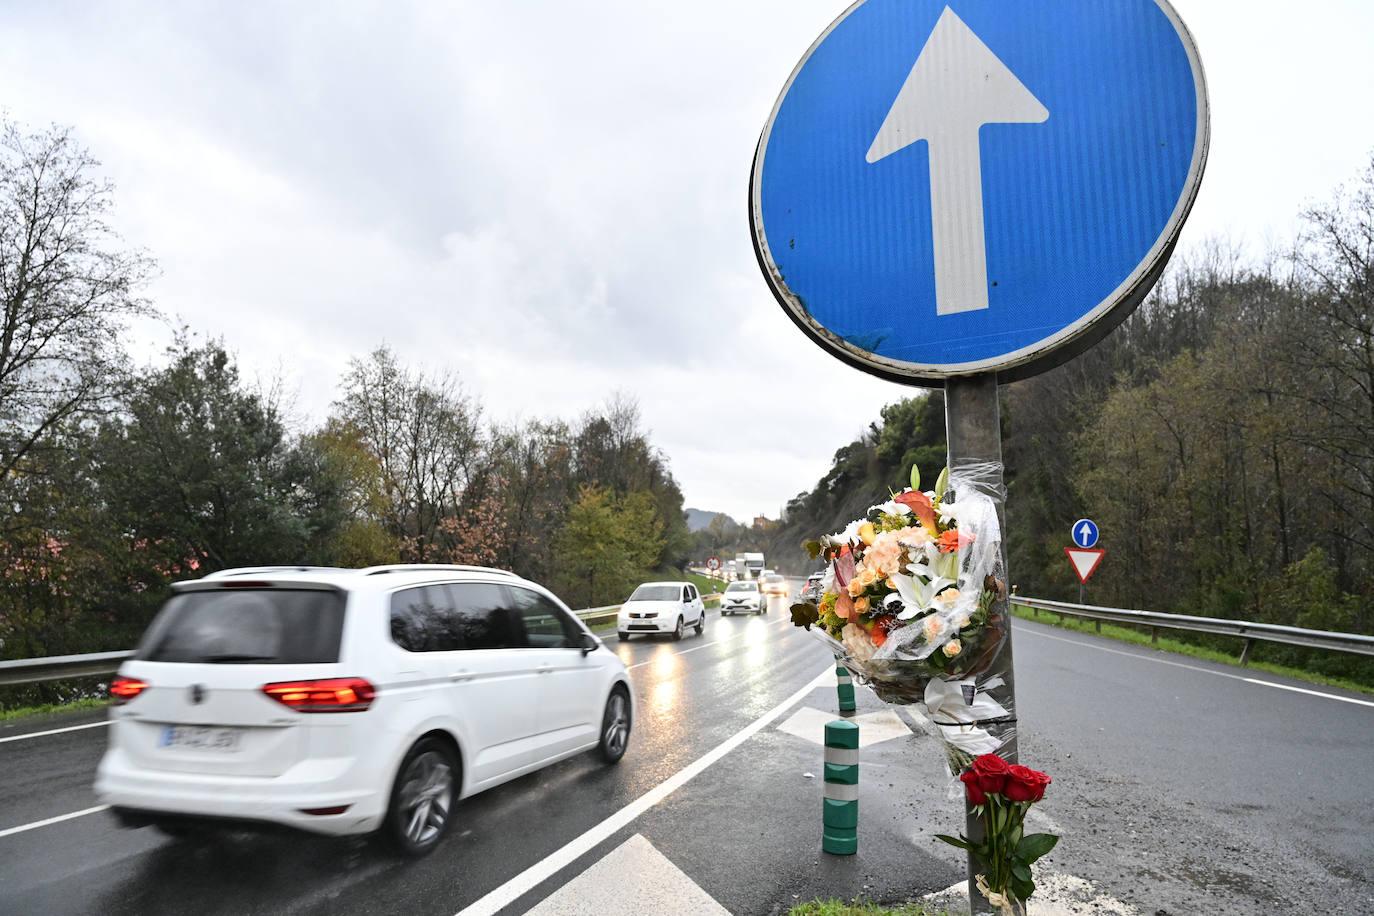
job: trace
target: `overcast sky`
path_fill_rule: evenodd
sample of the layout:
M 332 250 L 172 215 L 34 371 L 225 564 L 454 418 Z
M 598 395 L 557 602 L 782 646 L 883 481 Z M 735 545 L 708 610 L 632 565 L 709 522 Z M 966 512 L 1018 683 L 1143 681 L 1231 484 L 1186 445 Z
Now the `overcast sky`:
M 753 147 L 779 89 L 809 44 L 846 5 L 835 0 L 568 3 L 522 0 L 434 3 L 32 3 L 0 3 L 0 102 L 17 121 L 71 124 L 118 186 L 116 223 L 126 239 L 155 255 L 162 272 L 149 294 L 165 312 L 227 342 L 251 374 L 285 376 L 303 422 L 323 418 L 346 360 L 386 341 L 411 363 L 455 368 L 494 417 L 575 416 L 619 388 L 633 394 L 691 504 L 748 518 L 777 508 L 823 475 L 834 451 L 907 390 L 843 366 L 811 344 L 788 321 L 759 276 L 750 245 L 744 201 Z M 1214 112 L 1211 160 L 1183 245 L 1221 235 L 1256 251 L 1292 236 L 1300 209 L 1356 174 L 1374 149 L 1374 3 L 1358 0 L 1175 0 L 1201 47 Z M 167 330 L 144 328 L 136 344 L 151 358 L 170 339 Z

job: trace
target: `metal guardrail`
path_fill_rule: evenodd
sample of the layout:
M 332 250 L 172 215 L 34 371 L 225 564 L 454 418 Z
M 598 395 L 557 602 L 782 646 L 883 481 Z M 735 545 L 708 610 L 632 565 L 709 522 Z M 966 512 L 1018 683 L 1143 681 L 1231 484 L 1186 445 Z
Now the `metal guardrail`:
M 4 661 L 0 663 L 0 685 L 25 684 L 67 678 L 113 674 L 123 661 L 135 654 L 131 650 Z
M 1317 630 L 1221 618 L 1203 617 L 1075 604 L 1013 595 L 1012 601 L 1037 613 L 1042 610 L 1058 614 L 1062 620 L 1066 615 L 1095 620 L 1100 632 L 1100 622 L 1105 621 L 1145 627 L 1151 631 L 1151 642 L 1157 641 L 1158 629 L 1165 628 L 1233 637 L 1245 640 L 1239 661 L 1241 665 L 1247 664 L 1252 646 L 1255 640 L 1312 648 L 1374 656 L 1374 636 Z
M 114 674 L 122 662 L 134 656 L 132 650 L 0 661 L 0 685 L 24 684 L 71 678 Z M 612 605 L 573 612 L 591 629 L 614 620 L 621 605 Z M 718 594 L 702 595 L 704 602 L 720 598 Z

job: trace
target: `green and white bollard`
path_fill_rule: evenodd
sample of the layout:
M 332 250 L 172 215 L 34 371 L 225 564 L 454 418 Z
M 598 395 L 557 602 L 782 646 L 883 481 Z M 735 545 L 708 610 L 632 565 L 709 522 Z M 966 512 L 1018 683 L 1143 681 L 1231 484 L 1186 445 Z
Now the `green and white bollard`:
M 838 700 L 840 715 L 845 718 L 852 718 L 856 711 L 856 703 L 855 690 L 849 670 L 837 661 L 836 671 Z
M 857 851 L 857 838 L 859 747 L 859 726 L 851 721 L 838 720 L 825 724 L 823 825 L 822 849 L 826 853 L 837 855 L 854 855 Z

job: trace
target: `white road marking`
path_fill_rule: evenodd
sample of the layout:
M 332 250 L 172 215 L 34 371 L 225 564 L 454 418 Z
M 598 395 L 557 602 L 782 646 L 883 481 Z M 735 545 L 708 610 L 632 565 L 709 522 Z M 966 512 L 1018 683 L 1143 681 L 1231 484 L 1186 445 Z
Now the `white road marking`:
M 109 805 L 100 805 L 38 821 L 27 824 L 0 830 L 0 838 L 6 837 L 53 824 L 77 818 L 107 810 Z
M 891 709 L 857 715 L 849 720 L 860 726 L 859 741 L 861 748 L 913 734 L 908 727 Z M 779 730 L 820 745 L 824 745 L 824 726 L 841 717 L 837 714 L 805 705 L 776 727 Z
M 729 912 L 640 834 L 636 834 L 529 911 L 526 916 L 639 916 L 650 913 L 666 916 L 730 916 Z
M 564 868 L 632 822 L 761 730 L 801 700 L 814 689 L 825 684 L 825 679 L 832 674 L 832 667 L 828 668 L 777 706 L 752 722 L 730 738 L 649 791 L 540 861 L 529 867 L 459 912 L 456 916 L 491 916 Z
M 0 738 L 0 743 L 4 743 L 57 734 L 105 726 L 110 724 L 108 720 L 30 733 Z
M 1363 706 L 1374 708 L 1374 701 L 1370 701 L 1281 684 L 1260 679 L 1223 672 L 1133 652 L 1129 652 L 1056 636 L 1017 624 L 1017 631 L 1044 638 L 1062 642 L 1077 646 L 1176 667 L 1253 684 L 1291 691 Z

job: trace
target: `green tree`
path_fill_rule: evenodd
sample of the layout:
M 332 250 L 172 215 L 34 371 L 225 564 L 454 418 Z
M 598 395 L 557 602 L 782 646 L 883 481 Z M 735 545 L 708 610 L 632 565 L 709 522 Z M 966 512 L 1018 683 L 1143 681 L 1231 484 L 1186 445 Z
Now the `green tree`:
M 607 489 L 584 485 L 568 513 L 567 520 L 557 538 L 556 556 L 560 594 L 573 606 L 599 606 L 624 600 L 634 586 L 648 575 L 662 550 L 662 524 L 651 496 L 643 491 L 617 498 Z
M 341 513 L 329 488 L 320 486 L 319 463 L 303 459 L 289 439 L 276 404 L 243 385 L 231 356 L 217 342 L 194 348 L 184 341 L 173 350 L 171 365 L 136 378 L 123 413 L 102 425 L 96 445 L 98 493 L 117 525 L 154 566 L 170 575 L 180 569 L 210 570 L 239 565 L 290 564 L 318 561 L 318 552 L 337 535 Z
M 386 507 L 380 468 L 374 455 L 365 447 L 357 430 L 342 421 L 331 420 L 318 430 L 302 439 L 292 454 L 292 477 L 309 485 L 298 485 L 297 507 L 311 520 L 312 543 L 308 552 L 324 563 L 348 567 L 362 567 L 400 562 L 400 544 L 383 523 Z

